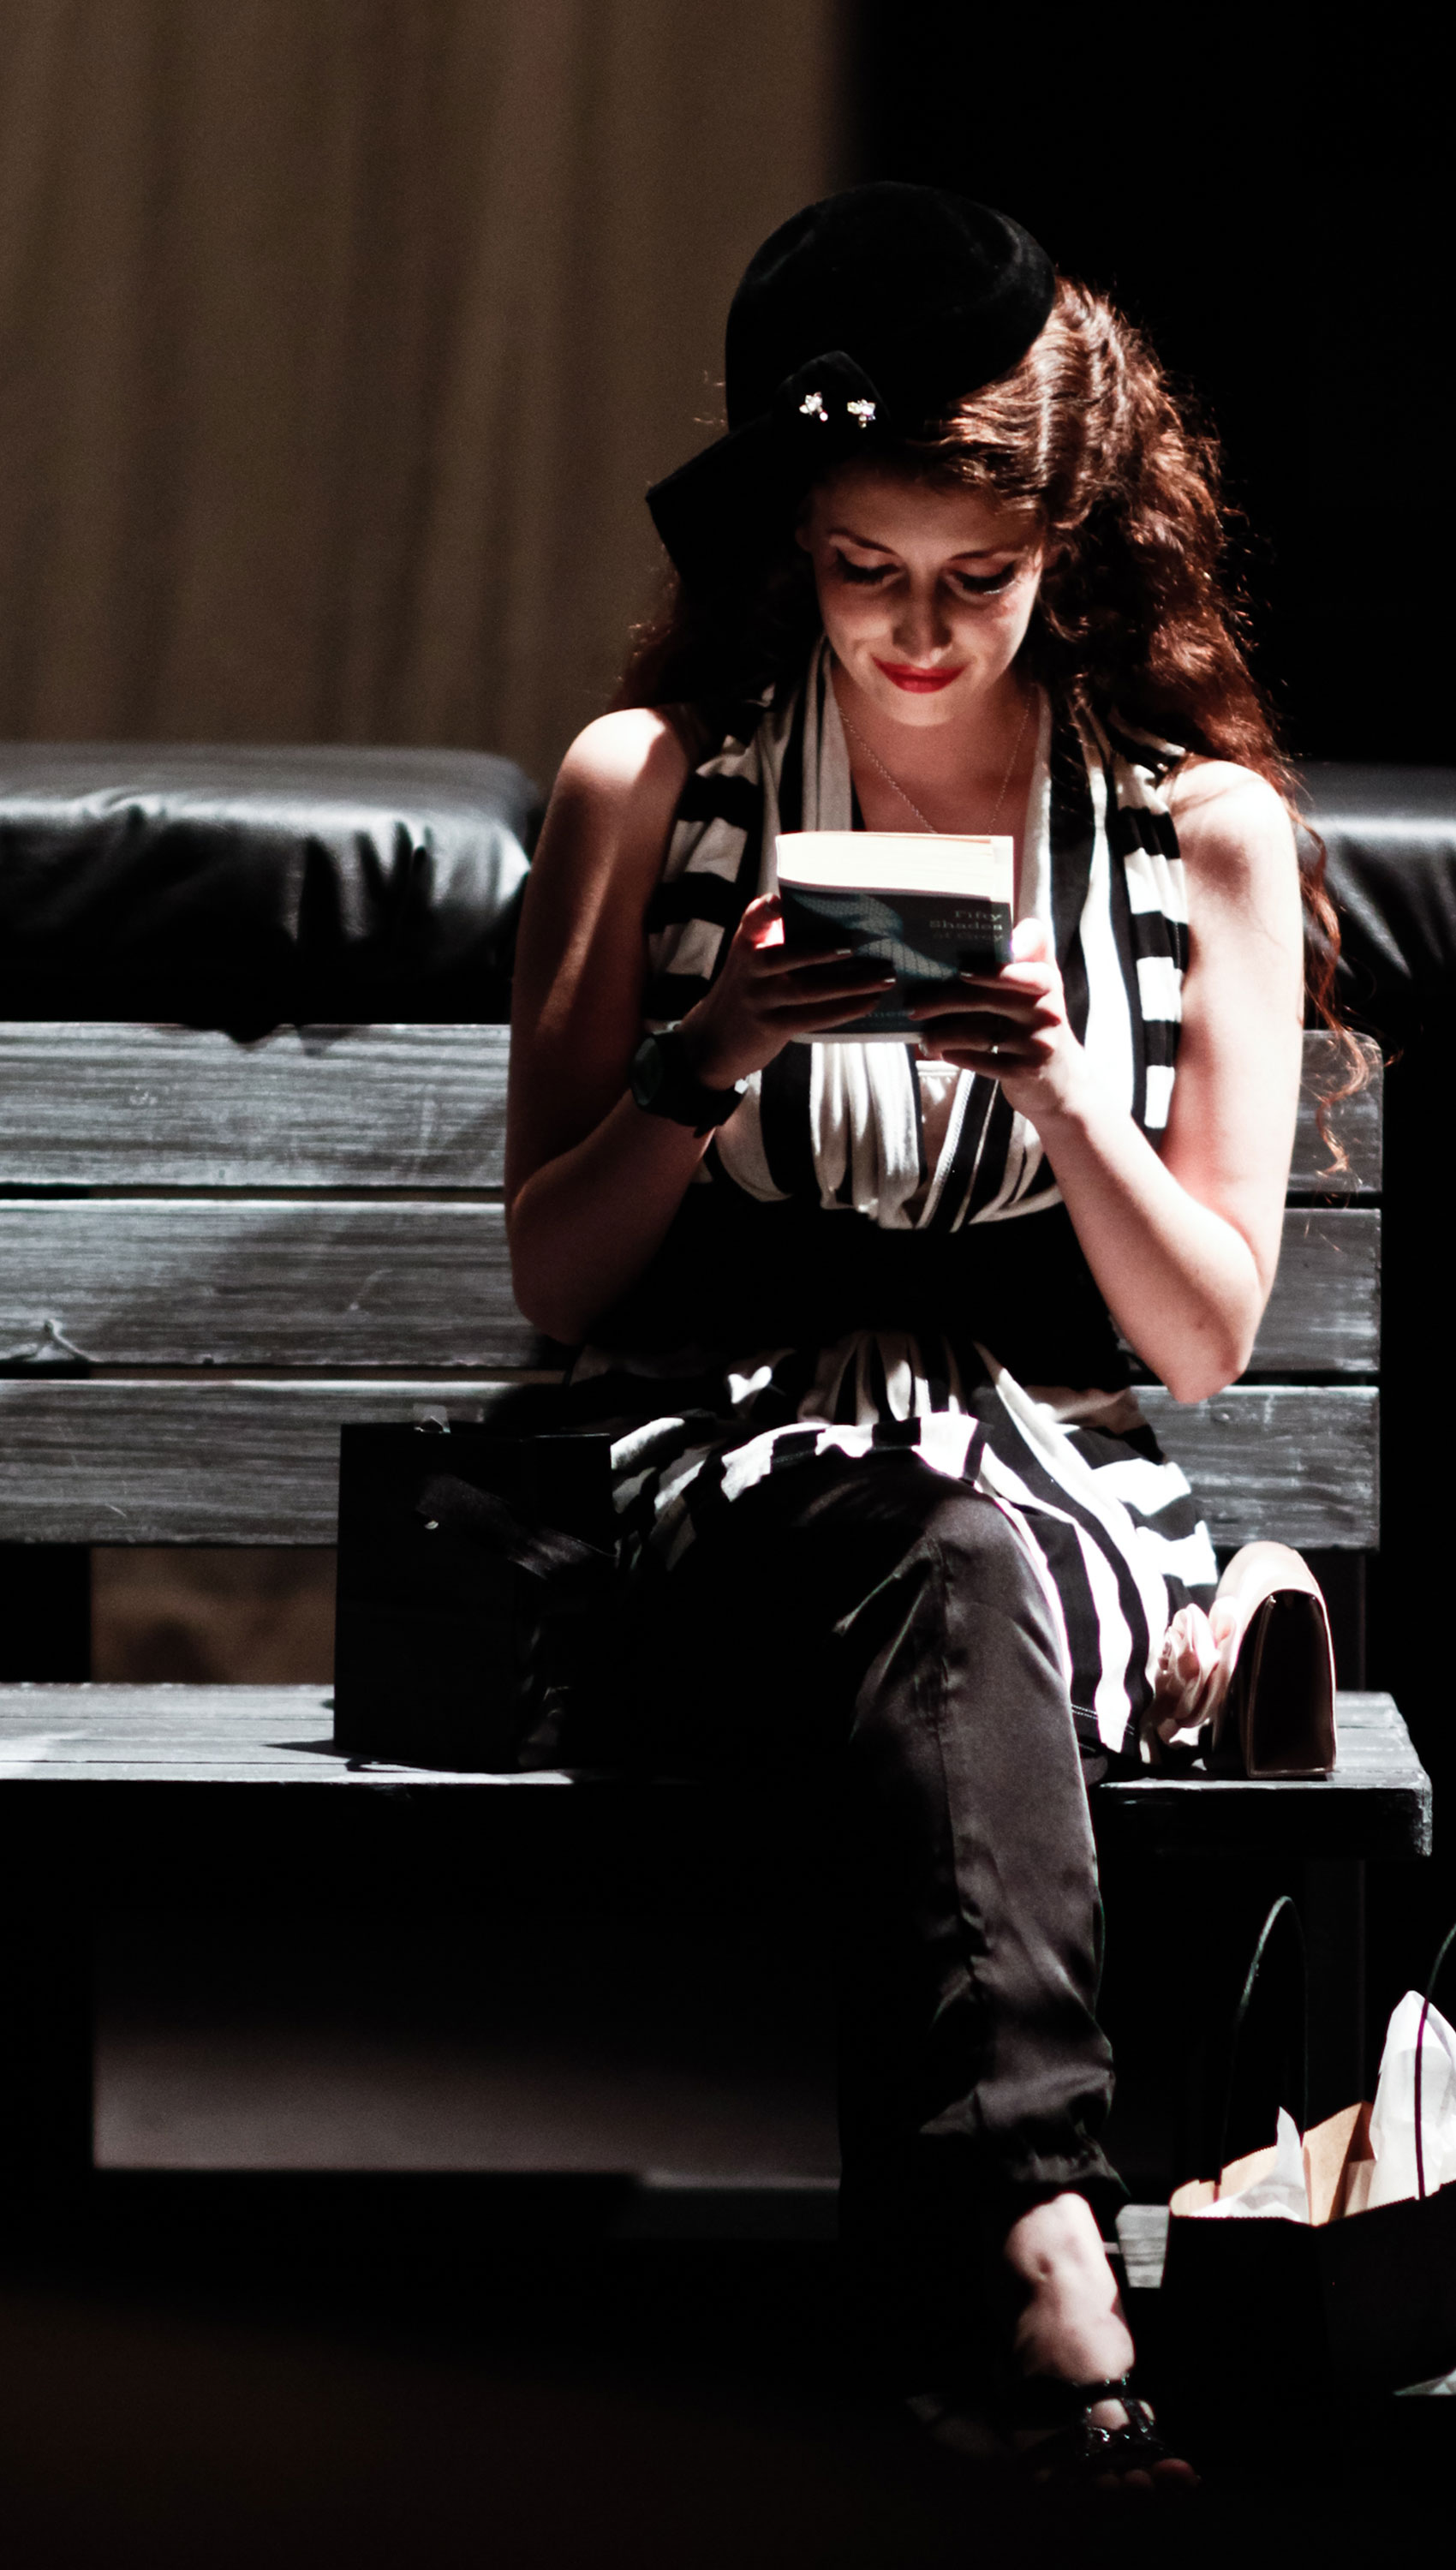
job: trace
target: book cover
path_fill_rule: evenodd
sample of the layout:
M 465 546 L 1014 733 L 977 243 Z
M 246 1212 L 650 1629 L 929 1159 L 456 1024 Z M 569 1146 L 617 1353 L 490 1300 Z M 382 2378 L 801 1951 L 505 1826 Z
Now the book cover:
M 898 983 L 863 1017 L 797 1042 L 914 1041 L 922 1030 L 907 1007 L 964 972 L 993 973 L 1009 961 L 1014 895 L 1014 854 L 1012 837 L 828 831 L 782 834 L 775 843 L 787 945 L 848 947 L 859 957 L 895 973 Z

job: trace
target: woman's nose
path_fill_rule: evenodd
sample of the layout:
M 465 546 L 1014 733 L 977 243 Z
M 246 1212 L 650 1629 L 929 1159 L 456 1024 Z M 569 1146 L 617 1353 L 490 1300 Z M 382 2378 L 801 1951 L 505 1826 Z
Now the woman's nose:
M 923 659 L 946 646 L 952 639 L 943 601 L 937 585 L 923 589 L 914 588 L 902 600 L 894 631 L 894 644 L 910 660 Z

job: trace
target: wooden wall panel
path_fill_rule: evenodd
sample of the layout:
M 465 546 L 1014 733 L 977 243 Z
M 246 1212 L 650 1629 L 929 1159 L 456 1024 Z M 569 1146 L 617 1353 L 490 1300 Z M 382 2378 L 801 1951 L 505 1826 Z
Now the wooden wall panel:
M 486 1191 L 502 1185 L 509 1029 L 483 1026 L 281 1030 L 256 1045 L 240 1047 L 221 1034 L 125 1026 L 0 1024 L 0 1184 L 141 1188 L 444 1188 Z
M 1278 1270 L 1259 1333 L 1250 1371 L 1268 1377 L 1289 1372 L 1373 1375 L 1379 1368 L 1379 1278 L 1381 1214 L 1372 1208 L 1319 1208 L 1286 1210 Z
M 514 1367 L 538 1361 L 538 1340 L 514 1307 L 503 1207 L 497 1203 L 458 1197 L 409 1199 L 245 1195 L 0 1199 L 0 1360 L 17 1363 L 58 1348 L 104 1366 L 380 1367 L 409 1371 L 457 1366 Z M 1288 1211 L 1280 1269 L 1253 1362 L 1259 1373 L 1373 1373 L 1378 1363 L 1378 1211 L 1338 1207 Z
M 1262 1536 L 1297 1546 L 1370 1549 L 1378 1543 L 1378 1395 L 1372 1386 L 1320 1386 L 1300 1388 L 1237 1386 L 1201 1404 L 1181 1407 L 1161 1387 L 1140 1389 L 1139 1399 L 1166 1452 L 1182 1465 L 1198 1497 L 1216 1545 L 1233 1546 Z
M 148 1381 L 116 1377 L 98 1380 L 0 1379 L 0 1541 L 309 1545 L 334 1542 L 336 1526 L 339 1429 L 348 1421 L 481 1420 L 509 1386 L 471 1379 L 342 1381 L 239 1380 L 201 1376 Z
M 0 1024 L 0 1185 L 172 1188 L 497 1188 L 502 1184 L 508 1029 L 483 1026 L 281 1030 L 255 1046 L 240 1047 L 218 1034 L 141 1026 Z M 1338 1076 L 1329 1038 L 1309 1035 L 1291 1181 L 1296 1192 L 1371 1193 L 1380 1185 L 1380 1076 L 1334 1111 L 1334 1127 L 1351 1161 L 1344 1178 L 1324 1179 L 1329 1156 L 1314 1126 L 1316 1098 Z
M 434 1414 L 467 1421 L 485 1417 L 509 1387 L 487 1378 L 262 1380 L 198 1375 L 191 1379 L 0 1377 L 0 1540 L 118 1543 L 318 1544 L 334 1539 L 338 1429 L 348 1420 L 405 1420 Z M 1377 1394 L 1367 1386 L 1233 1390 L 1197 1407 L 1179 1408 L 1160 1390 L 1143 1393 L 1144 1406 L 1169 1452 L 1184 1464 L 1221 1545 L 1270 1535 L 1303 1546 L 1367 1547 L 1377 1539 Z
M 535 1362 L 538 1341 L 513 1304 L 503 1208 L 462 1199 L 409 1201 L 282 1197 L 13 1199 L 0 1205 L 0 1349 L 13 1357 L 56 1346 L 105 1366 L 376 1367 L 410 1372 L 455 1367 L 513 1367 Z

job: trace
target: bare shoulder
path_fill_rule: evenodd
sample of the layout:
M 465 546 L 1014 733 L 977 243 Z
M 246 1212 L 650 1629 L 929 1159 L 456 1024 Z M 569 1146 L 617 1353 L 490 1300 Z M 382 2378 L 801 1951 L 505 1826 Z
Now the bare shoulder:
M 1287 811 L 1274 787 L 1259 772 L 1230 761 L 1196 758 L 1185 761 L 1170 780 L 1166 798 L 1177 828 L 1180 849 L 1194 878 L 1232 894 L 1274 875 L 1291 874 L 1295 867 L 1294 839 Z
M 647 905 L 658 878 L 687 769 L 687 755 L 669 719 L 653 709 L 615 711 L 594 721 L 571 743 L 558 772 L 527 885 L 516 967 L 515 1022 L 524 1044 L 528 1029 L 545 1015 L 574 1017 L 579 1007 L 598 1010 L 615 990 L 626 1013 L 634 975 L 640 981 L 642 929 Z
M 547 921 L 553 937 L 598 916 L 605 901 L 625 928 L 632 912 L 639 914 L 659 874 L 688 767 L 686 753 L 669 719 L 649 707 L 610 712 L 588 725 L 569 746 L 556 777 L 529 878 L 523 931 L 529 961 Z
M 609 713 L 592 722 L 569 746 L 555 780 L 529 881 L 524 926 L 527 948 L 534 951 L 537 933 L 548 916 L 558 934 L 570 918 L 579 926 L 607 901 L 624 926 L 630 913 L 639 915 L 660 872 L 676 808 L 688 771 L 687 755 L 669 718 L 651 708 L 631 708 Z
M 685 781 L 688 761 L 680 736 L 668 716 L 654 707 L 618 709 L 594 720 L 574 739 L 563 758 L 552 797 L 552 806 L 587 804 L 620 817 L 639 805 L 667 802 L 669 814 Z

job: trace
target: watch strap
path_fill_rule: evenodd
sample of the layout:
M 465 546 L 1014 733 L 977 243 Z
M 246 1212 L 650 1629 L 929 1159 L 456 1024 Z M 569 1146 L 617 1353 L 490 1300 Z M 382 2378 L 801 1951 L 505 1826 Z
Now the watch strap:
M 725 1121 L 736 1109 L 743 1093 L 741 1084 L 724 1089 L 711 1088 L 697 1077 L 679 1031 L 671 1029 L 644 1037 L 631 1066 L 631 1093 L 640 1108 L 692 1128 L 699 1136 Z

